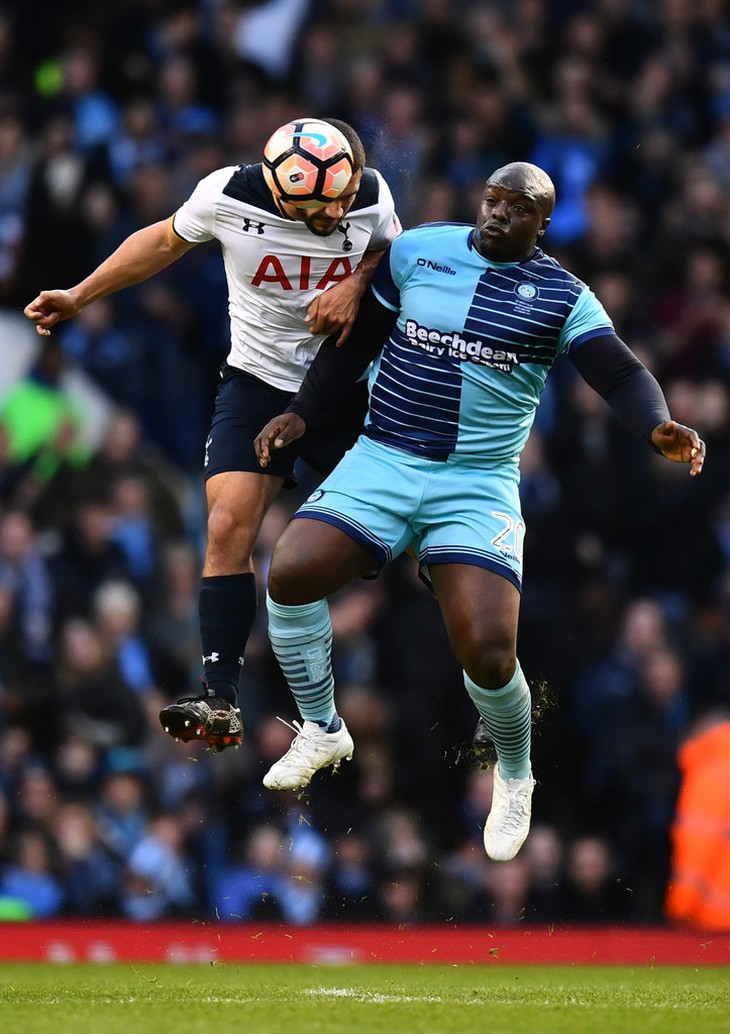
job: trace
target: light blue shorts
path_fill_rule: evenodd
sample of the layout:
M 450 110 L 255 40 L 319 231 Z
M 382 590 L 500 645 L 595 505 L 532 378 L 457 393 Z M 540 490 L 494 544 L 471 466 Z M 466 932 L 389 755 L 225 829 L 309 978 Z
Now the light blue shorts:
M 333 471 L 297 511 L 293 517 L 319 520 L 341 529 L 385 565 L 412 545 L 419 560 L 422 575 L 428 583 L 428 565 L 444 563 L 462 563 L 482 567 L 501 575 L 521 589 L 524 530 L 519 497 L 519 474 L 516 464 L 480 466 L 453 460 L 438 462 L 421 458 L 361 436 Z

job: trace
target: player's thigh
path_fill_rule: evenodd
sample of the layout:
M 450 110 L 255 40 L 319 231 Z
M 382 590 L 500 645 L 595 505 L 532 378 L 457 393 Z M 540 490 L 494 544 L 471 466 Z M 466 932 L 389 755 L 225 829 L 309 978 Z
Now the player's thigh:
M 514 583 L 495 571 L 470 563 L 443 563 L 429 568 L 432 585 L 441 609 L 448 635 L 457 656 L 464 657 L 476 651 L 513 653 L 515 649 L 520 607 L 520 593 Z
M 517 471 L 511 468 L 480 469 L 464 464 L 445 464 L 433 473 L 414 523 L 417 533 L 418 555 L 424 580 L 430 580 L 438 599 L 455 653 L 463 665 L 467 661 L 495 671 L 508 664 L 515 648 L 520 601 L 524 528 L 520 507 Z
M 274 551 L 269 573 L 269 592 L 276 602 L 288 605 L 299 605 L 327 597 L 354 579 L 378 572 L 378 563 L 373 554 L 335 525 L 315 519 L 300 517 L 291 522 L 278 541 Z
M 415 458 L 384 447 L 362 435 L 333 471 L 299 508 L 294 518 L 302 517 L 332 525 L 357 543 L 375 559 L 375 571 L 388 563 L 408 548 L 414 537 L 410 519 L 422 494 L 429 466 Z
M 433 472 L 413 521 L 417 537 L 418 556 L 424 578 L 428 579 L 439 564 L 462 564 L 480 567 L 504 578 L 521 591 L 523 551 L 525 528 L 521 512 L 517 471 L 513 468 L 486 470 L 462 464 L 445 464 Z

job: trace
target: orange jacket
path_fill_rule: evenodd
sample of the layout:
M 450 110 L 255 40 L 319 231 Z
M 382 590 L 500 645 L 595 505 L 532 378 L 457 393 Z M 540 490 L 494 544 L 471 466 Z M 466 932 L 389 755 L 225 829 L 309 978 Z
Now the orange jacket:
M 679 751 L 679 763 L 682 774 L 682 783 L 671 834 L 672 846 L 671 873 L 665 901 L 665 912 L 669 919 L 707 930 L 730 930 L 730 721 L 722 721 L 690 738 Z

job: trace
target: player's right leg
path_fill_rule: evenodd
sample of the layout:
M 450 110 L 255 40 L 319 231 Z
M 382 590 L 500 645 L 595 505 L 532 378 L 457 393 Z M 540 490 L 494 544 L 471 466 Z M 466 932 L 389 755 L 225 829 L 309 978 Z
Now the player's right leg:
M 265 473 L 261 470 L 253 448 L 253 439 L 263 425 L 287 405 L 290 395 L 238 370 L 225 366 L 216 401 L 215 412 L 205 448 L 206 495 L 208 511 L 206 553 L 199 594 L 199 611 L 203 666 L 203 690 L 198 696 L 184 697 L 163 709 L 159 718 L 165 731 L 175 739 L 205 741 L 214 752 L 240 744 L 243 730 L 238 700 L 238 688 L 245 650 L 257 610 L 257 591 L 251 556 L 265 515 L 284 482 L 291 477 L 296 453 L 292 450 L 281 450 Z
M 267 598 L 269 638 L 274 652 L 294 698 L 303 721 L 292 726 L 296 735 L 289 749 L 264 775 L 263 784 L 270 789 L 295 789 L 307 786 L 316 771 L 331 766 L 336 771 L 342 759 L 351 760 L 354 748 L 352 738 L 335 708 L 331 659 L 332 629 L 326 597 L 357 578 L 377 570 L 379 564 L 372 554 L 338 527 L 316 520 L 301 519 L 292 522 L 277 543 L 271 565 Z
M 243 729 L 238 698 L 238 687 L 245 649 L 255 618 L 257 606 L 257 592 L 252 560 L 252 553 L 265 515 L 281 485 L 281 479 L 248 472 L 231 471 L 215 475 L 207 483 L 208 514 L 206 555 L 199 597 L 199 611 L 204 673 L 202 692 L 198 696 L 184 697 L 162 709 L 160 721 L 165 731 L 173 738 L 187 742 L 194 740 L 205 742 L 215 752 L 241 744 Z
M 430 466 L 405 459 L 362 437 L 302 506 L 276 545 L 269 576 L 269 635 L 275 654 L 286 677 L 304 723 L 287 754 L 265 775 L 265 786 L 283 789 L 306 785 L 317 770 L 349 756 L 353 748 L 348 733 L 337 736 L 342 727 L 335 710 L 330 654 L 332 633 L 326 598 L 350 581 L 373 574 L 410 545 L 414 535 L 407 518 L 421 494 Z

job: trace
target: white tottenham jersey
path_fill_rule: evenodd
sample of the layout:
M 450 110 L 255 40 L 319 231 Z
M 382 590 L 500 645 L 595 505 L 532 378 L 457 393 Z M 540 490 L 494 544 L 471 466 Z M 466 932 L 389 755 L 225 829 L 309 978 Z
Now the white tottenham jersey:
M 400 231 L 392 194 L 379 172 L 366 167 L 354 204 L 331 237 L 313 235 L 304 222 L 287 219 L 278 212 L 259 165 L 221 168 L 204 178 L 174 216 L 174 230 L 183 240 L 200 243 L 216 238 L 221 246 L 228 284 L 231 345 L 227 362 L 282 390 L 297 390 L 325 335 L 312 335 L 304 319 L 310 302 L 323 291 L 346 278 L 359 263 L 365 251 L 384 249 Z

